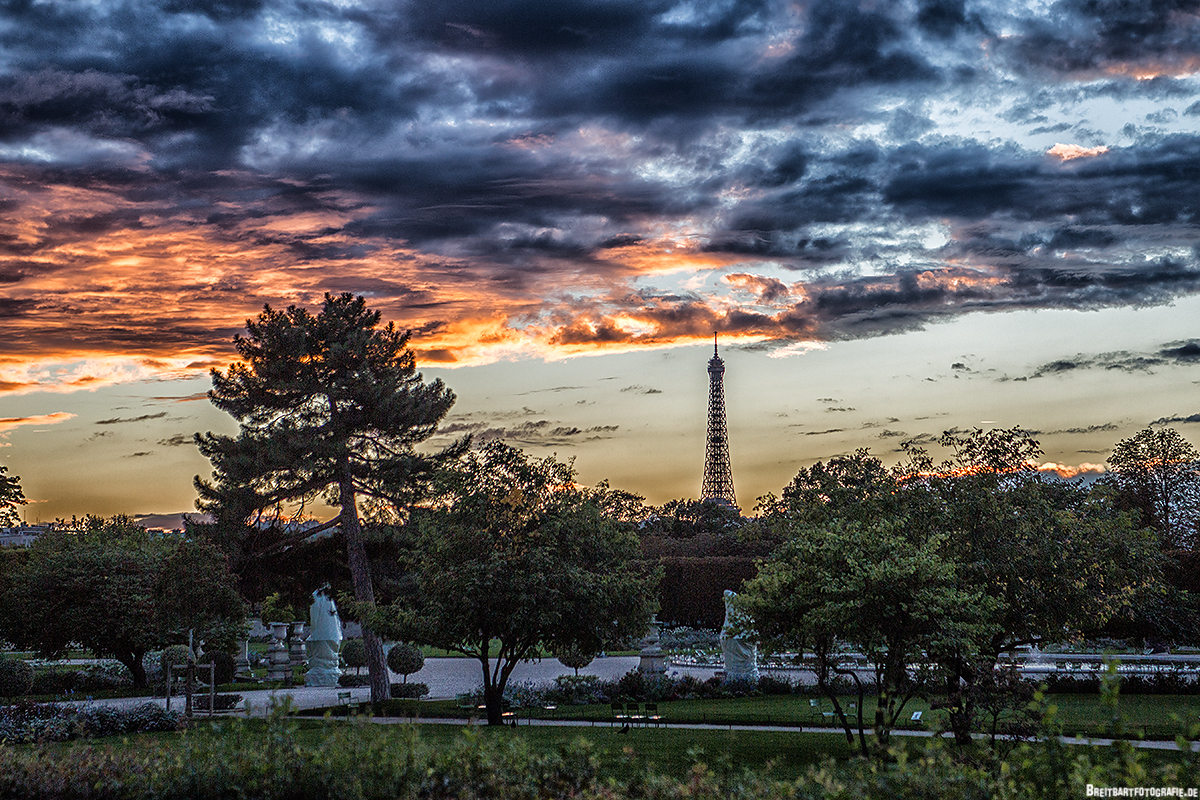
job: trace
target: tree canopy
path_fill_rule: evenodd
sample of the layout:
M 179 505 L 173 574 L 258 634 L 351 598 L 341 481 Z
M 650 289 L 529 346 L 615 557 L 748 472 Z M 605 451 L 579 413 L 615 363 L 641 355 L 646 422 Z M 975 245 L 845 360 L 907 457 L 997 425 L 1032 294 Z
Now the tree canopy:
M 1156 530 L 1166 548 L 1195 550 L 1200 542 L 1200 452 L 1173 428 L 1152 429 L 1148 428 L 1118 442 L 1108 460 L 1120 502 L 1126 507 L 1135 510 L 1141 523 Z
M 18 505 L 24 505 L 26 501 L 19 483 L 19 476 L 9 476 L 5 474 L 8 470 L 7 466 L 0 465 L 0 526 L 4 527 L 17 525 L 20 521 L 16 509 Z
M 338 516 L 322 527 L 338 526 L 345 541 L 348 564 L 357 601 L 370 607 L 376 600 L 357 507 L 360 497 L 403 508 L 424 494 L 439 459 L 459 453 L 462 445 L 434 456 L 415 453 L 414 446 L 428 438 L 453 404 L 455 395 L 438 380 L 426 383 L 416 370 L 414 354 L 407 347 L 410 336 L 390 323 L 381 327 L 381 313 L 369 310 L 363 297 L 326 294 L 321 311 L 315 315 L 294 305 L 281 312 L 267 306 L 256 319 L 247 321 L 247 335 L 234 337 L 240 360 L 223 373 L 214 369 L 209 399 L 240 422 L 238 437 L 197 433 L 196 443 L 213 464 L 213 482 L 196 477 L 200 508 L 216 515 L 219 525 L 241 527 L 285 514 L 289 504 L 299 504 L 299 512 L 319 498 L 340 509 Z M 388 698 L 388 681 L 383 649 L 377 635 L 364 631 L 373 701 Z M 298 531 L 291 544 L 297 544 L 317 531 Z
M 41 534 L 28 550 L 28 557 L 8 575 L 9 584 L 1 599 L 0 634 L 18 646 L 36 649 L 47 657 L 60 655 L 77 642 L 101 656 L 113 656 L 130 670 L 136 687 L 147 685 L 142 659 L 146 652 L 169 644 L 187 642 L 189 629 L 201 640 L 224 635 L 223 627 L 244 622 L 245 608 L 235 589 L 223 555 L 207 541 L 152 535 L 124 516 L 104 520 L 88 516 L 78 531 L 60 530 Z
M 910 447 L 907 461 L 890 470 L 865 450 L 802 470 L 778 500 L 769 497 L 759 526 L 786 544 L 765 571 L 798 569 L 798 542 L 838 541 L 849 531 L 875 531 L 885 523 L 904 535 L 895 545 L 896 560 L 909 547 L 937 542 L 929 562 L 943 564 L 958 592 L 980 591 L 979 600 L 968 605 L 930 605 L 932 611 L 948 610 L 940 625 L 959 633 L 926 642 L 927 659 L 939 665 L 949 696 L 951 722 L 958 736 L 967 737 L 972 712 L 971 687 L 990 679 L 1000 654 L 1020 645 L 1098 628 L 1113 619 L 1128 618 L 1161 595 L 1162 554 L 1155 541 L 1112 505 L 1110 495 L 1073 484 L 1042 479 L 1032 462 L 1041 449 L 1027 432 L 1017 428 L 945 434 L 940 441 L 952 454 L 939 464 L 920 448 Z M 841 583 L 865 580 L 874 568 L 864 561 L 842 564 Z M 862 628 L 849 624 L 841 635 L 859 648 L 871 646 Z M 811 636 L 812 620 L 792 615 L 793 637 Z M 782 636 L 784 620 L 775 619 L 776 636 Z M 877 552 L 887 561 L 893 558 L 885 547 Z M 818 596 L 817 605 L 834 602 Z M 754 600 L 761 615 L 767 607 Z
M 461 462 L 441 473 L 437 505 L 414 511 L 410 520 L 412 593 L 391 608 L 381 609 L 376 616 L 396 639 L 432 645 L 477 659 L 481 664 L 489 724 L 499 723 L 503 691 L 514 666 L 544 649 L 552 651 L 571 647 L 594 653 L 614 642 L 644 633 L 650 613 L 654 577 L 638 567 L 638 542 L 631 525 L 606 514 L 605 489 L 588 490 L 575 485 L 572 466 L 549 457 L 537 461 L 497 440 L 467 454 Z M 498 639 L 498 651 L 489 648 Z

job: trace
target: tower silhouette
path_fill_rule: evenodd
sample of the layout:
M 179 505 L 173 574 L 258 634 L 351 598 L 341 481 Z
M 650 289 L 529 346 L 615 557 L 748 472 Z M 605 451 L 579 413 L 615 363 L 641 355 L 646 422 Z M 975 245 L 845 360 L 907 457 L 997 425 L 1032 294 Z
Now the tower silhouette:
M 714 331 L 714 356 L 709 360 L 707 369 L 710 380 L 705 466 L 700 500 L 719 500 L 736 508 L 736 502 L 730 465 L 723 388 L 724 363 L 717 353 L 717 339 Z

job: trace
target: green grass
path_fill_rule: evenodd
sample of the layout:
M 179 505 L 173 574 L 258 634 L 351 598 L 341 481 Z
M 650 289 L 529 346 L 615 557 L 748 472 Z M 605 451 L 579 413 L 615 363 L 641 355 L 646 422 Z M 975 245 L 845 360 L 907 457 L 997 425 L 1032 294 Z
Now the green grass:
M 667 722 L 730 725 L 776 725 L 805 728 L 838 726 L 837 720 L 812 714 L 807 696 L 760 696 L 733 699 L 662 701 L 657 708 Z M 1200 696 L 1148 695 L 1129 695 L 1120 698 L 1119 711 L 1125 723 L 1125 736 L 1171 739 L 1183 730 L 1182 721 L 1200 725 Z M 1111 713 L 1098 695 L 1053 695 L 1047 701 L 1057 707 L 1057 716 L 1066 735 L 1080 734 L 1098 737 L 1111 735 Z M 381 711 L 382 715 L 409 718 L 478 718 L 480 713 L 472 709 L 459 709 L 455 701 L 391 700 Z M 611 719 L 611 707 L 607 705 L 566 706 L 551 710 L 536 708 L 519 710 L 520 717 L 553 720 L 581 720 L 607 726 Z M 937 730 L 945 724 L 944 711 L 930 708 L 927 702 L 914 698 L 906 705 L 898 727 Z M 864 722 L 869 728 L 873 722 L 874 702 L 868 698 L 864 705 Z M 915 725 L 909 722 L 913 711 L 922 711 L 922 722 Z M 346 708 L 329 709 L 335 715 L 345 715 Z M 821 700 L 822 709 L 830 709 L 829 701 Z M 314 710 L 305 714 L 321 715 L 325 710 Z
M 844 760 L 852 755 L 843 738 L 820 734 L 662 729 L 633 729 L 623 735 L 617 727 L 563 727 L 521 726 L 517 728 L 477 726 L 478 733 L 487 738 L 523 739 L 532 752 L 553 752 L 581 738 L 591 743 L 602 773 L 623 780 L 650 769 L 668 775 L 682 778 L 695 763 L 703 762 L 716 770 L 769 769 L 772 777 L 786 779 L 798 777 L 807 767 L 829 758 Z M 16 749 L 40 747 L 51 756 L 55 750 L 90 746 L 124 751 L 180 741 L 180 737 L 202 737 L 226 735 L 231 723 L 196 720 L 187 732 L 154 733 L 65 742 L 47 745 L 15 745 Z M 448 746 L 463 736 L 464 727 L 440 725 L 418 725 L 420 739 L 434 751 Z M 297 744 L 304 747 L 320 747 L 330 725 L 344 725 L 349 723 L 319 719 L 298 719 Z M 267 726 L 265 720 L 248 720 L 238 722 L 255 730 Z M 384 735 L 401 735 L 399 726 L 381 726 Z
M 1124 726 L 1124 735 L 1131 738 L 1172 739 L 1187 727 L 1200 725 L 1200 696 L 1158 695 L 1123 695 L 1119 697 L 1118 710 Z M 1048 701 L 1057 707 L 1056 717 L 1062 724 L 1063 733 L 1069 735 L 1078 734 L 1095 737 L 1107 737 L 1113 734 L 1111 711 L 1103 705 L 1098 695 L 1079 695 L 1063 694 L 1048 697 Z

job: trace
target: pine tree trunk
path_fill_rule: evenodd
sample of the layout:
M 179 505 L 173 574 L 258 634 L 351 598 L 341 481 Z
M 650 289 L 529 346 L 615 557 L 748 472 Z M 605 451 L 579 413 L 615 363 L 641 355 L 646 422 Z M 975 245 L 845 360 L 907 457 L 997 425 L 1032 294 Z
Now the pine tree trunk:
M 375 601 L 372 582 L 361 529 L 358 518 L 353 485 L 348 462 L 343 466 L 343 476 L 340 482 L 341 527 L 346 538 L 348 562 L 357 601 L 373 607 Z M 381 703 L 387 700 L 390 694 L 389 679 L 383 645 L 378 636 L 364 627 L 362 635 L 370 681 L 372 703 Z

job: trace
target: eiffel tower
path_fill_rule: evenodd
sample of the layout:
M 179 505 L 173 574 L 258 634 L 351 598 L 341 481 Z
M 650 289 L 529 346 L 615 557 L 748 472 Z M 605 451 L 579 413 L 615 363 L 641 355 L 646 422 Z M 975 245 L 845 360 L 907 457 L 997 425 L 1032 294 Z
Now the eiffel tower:
M 736 508 L 736 502 L 730 465 L 723 388 L 724 363 L 717 353 L 717 336 L 714 331 L 714 356 L 709 360 L 707 369 L 710 381 L 705 467 L 700 500 L 715 500 Z

